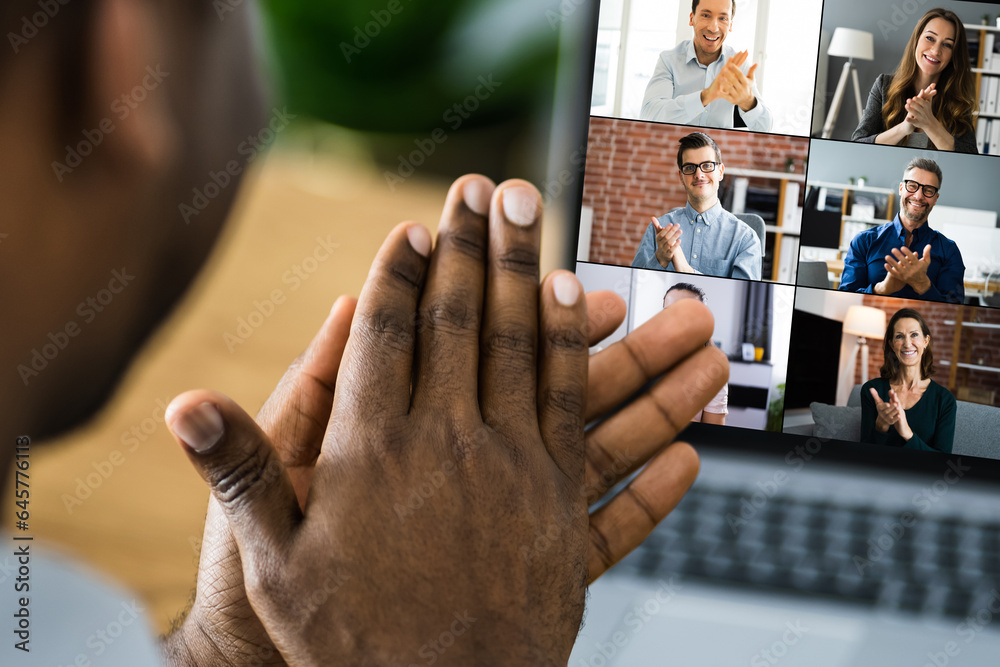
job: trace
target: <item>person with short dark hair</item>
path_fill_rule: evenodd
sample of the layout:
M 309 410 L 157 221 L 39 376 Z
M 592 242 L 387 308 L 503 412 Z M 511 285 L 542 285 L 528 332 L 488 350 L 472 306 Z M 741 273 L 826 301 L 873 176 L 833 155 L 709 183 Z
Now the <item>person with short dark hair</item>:
M 934 372 L 931 333 L 928 324 L 918 311 L 906 307 L 895 313 L 888 324 L 883 342 L 884 360 L 879 377 L 864 384 L 861 393 L 862 415 L 861 438 L 863 442 L 902 447 L 912 449 L 952 453 L 957 406 L 955 397 L 946 388 L 930 379 Z
M 756 233 L 745 223 L 723 208 L 717 194 L 725 171 L 720 149 L 714 140 L 704 133 L 695 132 L 680 139 L 677 156 L 678 174 L 687 193 L 688 205 L 673 210 L 659 218 L 654 217 L 644 233 L 631 267 L 756 280 L 760 280 L 762 271 L 762 244 Z
M 770 131 L 772 123 L 771 114 L 761 100 L 754 78 L 757 65 L 747 66 L 748 52 L 738 52 L 723 44 L 732 28 L 736 7 L 736 0 L 693 0 L 689 23 L 694 32 L 693 39 L 684 41 L 675 47 L 660 54 L 652 77 L 646 88 L 639 119 L 722 128 L 744 127 L 756 131 Z
M 894 220 L 858 234 L 850 243 L 839 290 L 956 303 L 964 302 L 964 280 L 965 266 L 957 244 L 929 226 L 926 219 L 938 200 L 943 173 L 935 161 L 925 158 L 915 158 L 906 166 L 899 190 L 901 206 Z
M 728 413 L 728 381 L 707 405 L 690 420 L 694 422 L 706 423 L 720 425 L 725 425 L 726 417 Z M 704 304 L 706 300 L 705 292 L 697 286 L 686 282 L 679 282 L 668 288 L 663 298 L 663 308 L 666 309 L 679 301 L 686 299 L 695 299 Z M 712 346 L 713 344 L 710 340 L 705 346 Z
M 972 153 L 978 153 L 973 116 L 976 107 L 974 75 L 971 70 L 968 42 L 962 21 L 954 12 L 939 8 L 928 11 L 916 25 L 895 73 L 879 75 L 871 90 L 862 119 L 852 136 L 852 141 Z

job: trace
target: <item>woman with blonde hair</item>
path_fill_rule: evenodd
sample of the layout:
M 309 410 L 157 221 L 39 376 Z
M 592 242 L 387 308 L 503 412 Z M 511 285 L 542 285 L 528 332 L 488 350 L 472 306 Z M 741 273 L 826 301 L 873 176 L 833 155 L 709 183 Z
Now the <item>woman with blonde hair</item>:
M 852 141 L 972 153 L 978 153 L 973 118 L 977 103 L 966 32 L 959 17 L 949 10 L 938 8 L 927 12 L 915 27 L 895 73 L 880 75 L 871 90 L 862 120 L 852 136 Z

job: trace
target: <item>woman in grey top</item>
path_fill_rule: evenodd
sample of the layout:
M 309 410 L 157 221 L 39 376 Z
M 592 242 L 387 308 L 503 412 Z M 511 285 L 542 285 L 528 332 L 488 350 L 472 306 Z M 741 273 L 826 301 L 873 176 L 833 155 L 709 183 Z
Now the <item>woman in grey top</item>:
M 932 8 L 917 24 L 895 73 L 880 75 L 872 88 L 862 120 L 852 136 L 852 141 L 973 153 L 978 153 L 972 115 L 976 105 L 975 87 L 965 30 L 959 17 L 949 10 Z

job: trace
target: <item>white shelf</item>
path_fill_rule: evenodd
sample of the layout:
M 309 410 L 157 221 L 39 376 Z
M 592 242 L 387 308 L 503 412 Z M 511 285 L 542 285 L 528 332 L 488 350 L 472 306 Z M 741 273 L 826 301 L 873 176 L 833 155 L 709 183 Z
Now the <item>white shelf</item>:
M 813 187 L 820 187 L 837 190 L 848 190 L 881 194 L 893 195 L 898 194 L 898 190 L 894 190 L 886 188 L 878 188 L 867 186 L 861 187 L 854 185 L 816 181 L 807 182 L 807 185 Z
M 879 225 L 884 224 L 888 222 L 894 222 L 891 220 L 876 220 L 854 217 L 845 215 L 841 217 L 844 222 L 861 223 L 873 225 Z
M 977 73 L 987 75 L 996 76 L 1000 76 L 1000 71 L 992 70 L 987 70 L 979 68 L 971 68 L 971 73 Z
M 1000 373 L 1000 368 L 963 363 L 957 364 L 958 368 L 983 371 L 985 372 Z M 951 362 L 948 360 L 942 360 L 940 363 L 944 366 L 951 367 Z
M 805 175 L 796 173 L 779 172 L 737 168 L 726 169 L 727 174 L 735 176 L 741 176 L 751 178 L 760 178 L 778 180 L 786 180 L 798 182 L 805 182 Z
M 799 236 L 801 235 L 800 231 L 778 225 L 765 225 L 765 229 L 767 233 L 776 234 L 782 234 L 786 236 Z
M 995 32 L 1000 33 L 1000 27 L 978 24 L 963 24 L 967 31 L 980 31 Z
M 962 322 L 962 328 L 1000 329 L 1000 324 L 999 324 L 969 322 Z M 952 320 L 948 320 L 944 321 L 944 325 L 955 326 L 957 321 Z

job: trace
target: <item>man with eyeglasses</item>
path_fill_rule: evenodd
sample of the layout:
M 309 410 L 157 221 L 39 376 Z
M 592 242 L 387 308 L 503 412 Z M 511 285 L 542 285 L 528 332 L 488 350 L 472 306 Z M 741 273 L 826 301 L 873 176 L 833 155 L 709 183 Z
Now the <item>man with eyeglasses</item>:
M 713 139 L 704 133 L 696 132 L 680 139 L 677 160 L 681 181 L 687 193 L 687 206 L 673 210 L 659 218 L 653 218 L 640 243 L 631 267 L 735 278 L 760 280 L 762 271 L 762 251 L 760 239 L 750 227 L 723 208 L 717 194 L 725 171 L 719 147 Z
M 652 77 L 646 89 L 640 113 L 640 120 L 654 121 L 722 128 L 747 128 L 754 131 L 770 131 L 772 123 L 770 111 L 762 103 L 754 78 L 757 65 L 747 66 L 748 55 L 746 51 L 738 53 L 724 42 L 732 28 L 736 5 L 735 0 L 692 0 L 692 10 L 689 21 L 694 33 L 693 39 L 684 41 L 675 47 L 660 54 Z
M 964 280 L 965 266 L 957 244 L 926 224 L 929 214 L 937 202 L 943 177 L 939 164 L 929 159 L 916 157 L 907 164 L 899 190 L 901 204 L 899 212 L 893 221 L 860 233 L 851 241 L 839 290 L 898 297 L 957 303 L 964 302 Z

